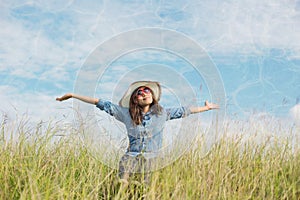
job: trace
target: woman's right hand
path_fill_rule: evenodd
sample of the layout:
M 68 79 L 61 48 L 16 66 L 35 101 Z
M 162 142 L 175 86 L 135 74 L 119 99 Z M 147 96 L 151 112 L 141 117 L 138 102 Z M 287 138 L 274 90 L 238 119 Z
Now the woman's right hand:
M 68 93 L 66 94 L 61 97 L 56 98 L 57 101 L 63 101 L 69 99 L 73 97 L 73 94 L 72 93 Z

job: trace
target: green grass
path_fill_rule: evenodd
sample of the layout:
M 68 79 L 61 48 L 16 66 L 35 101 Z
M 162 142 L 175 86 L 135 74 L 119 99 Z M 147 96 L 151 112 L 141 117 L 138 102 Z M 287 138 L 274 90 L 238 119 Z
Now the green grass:
M 2 122 L 0 141 L 0 199 L 129 199 L 251 199 L 300 199 L 300 153 L 298 143 L 292 147 L 291 141 L 285 138 L 273 137 L 271 143 L 270 138 L 258 143 L 251 139 L 225 137 L 211 149 L 210 153 L 204 157 L 200 146 L 197 146 L 192 150 L 170 165 L 158 171 L 152 173 L 151 181 L 148 185 L 139 183 L 139 177 L 131 181 L 127 188 L 122 187 L 117 178 L 117 171 L 106 166 L 89 154 L 87 149 L 79 142 L 76 131 L 72 130 L 59 140 L 53 140 L 61 129 L 58 124 L 50 125 L 44 130 L 38 125 L 34 129 L 18 124 L 11 128 Z

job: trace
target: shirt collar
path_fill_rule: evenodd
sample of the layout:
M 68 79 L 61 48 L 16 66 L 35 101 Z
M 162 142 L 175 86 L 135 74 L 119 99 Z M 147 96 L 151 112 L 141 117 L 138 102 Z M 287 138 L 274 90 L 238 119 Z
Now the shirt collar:
M 152 112 L 153 111 L 151 107 L 150 110 L 147 112 L 146 113 L 142 112 L 142 114 L 143 116 L 150 115 Z

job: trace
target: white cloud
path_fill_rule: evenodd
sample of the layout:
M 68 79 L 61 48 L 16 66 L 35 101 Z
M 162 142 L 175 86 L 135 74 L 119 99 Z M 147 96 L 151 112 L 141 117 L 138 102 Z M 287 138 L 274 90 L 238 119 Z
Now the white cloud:
M 56 0 L 45 3 L 41 1 L 25 3 L 21 1 L 15 0 L 13 1 L 2 1 L 1 6 L 0 23 L 3 27 L 0 31 L 0 72 L 14 80 L 21 78 L 41 80 L 50 80 L 53 84 L 53 90 L 66 89 L 65 84 L 62 80 L 74 83 L 70 75 L 78 70 L 88 55 L 102 42 L 121 32 L 143 27 L 160 27 L 174 29 L 184 33 L 212 52 L 229 52 L 256 53 L 265 48 L 281 48 L 285 50 L 291 50 L 291 56 L 295 58 L 299 57 L 300 25 L 300 19 L 299 6 L 296 1 L 265 0 L 227 1 L 195 1 L 189 2 L 181 1 L 174 4 L 166 1 L 126 2 L 106 1 L 102 3 L 91 1 L 87 2 L 94 7 L 82 6 L 79 1 L 67 1 L 62 5 L 58 5 Z M 12 86 L 10 82 L 5 82 L 0 84 L 11 92 L 4 93 L 1 89 L 1 105 L 9 105 L 5 102 L 12 102 L 15 106 L 29 109 L 31 114 L 43 117 L 52 111 L 47 107 L 43 107 L 42 101 L 52 101 L 52 97 L 41 94 L 33 94 L 25 90 L 20 93 L 20 87 Z M 29 10 L 23 11 L 18 17 L 11 15 L 14 8 L 22 12 L 22 8 L 36 8 L 32 14 Z M 38 100 L 38 103 L 29 99 L 35 95 Z M 109 57 L 109 52 L 103 52 L 103 57 Z M 111 89 L 112 84 L 108 83 L 105 89 Z M 156 42 L 152 38 L 148 38 L 149 43 Z M 64 21 L 63 17 L 67 17 L 70 21 Z M 113 72 L 112 77 L 121 71 Z M 21 86 L 24 80 L 18 79 Z M 184 45 L 179 42 L 173 45 Z M 32 19 L 40 19 L 37 23 Z M 119 66 L 118 70 L 126 68 Z
M 300 126 L 300 104 L 298 104 L 296 105 L 290 109 L 290 113 L 295 123 Z
M 21 24 L 17 23 L 9 23 L 6 21 L 1 21 L 2 26 L 6 28 L 0 32 L 1 36 L 0 40 L 1 48 L 2 52 L 1 57 L 2 62 L 1 71 L 7 72 L 11 75 L 26 78 L 37 78 L 39 73 L 48 69 L 54 66 L 65 62 L 66 56 L 66 52 L 61 48 L 45 37 L 37 32 L 25 29 Z
M 199 34 L 195 33 L 194 37 L 196 37 L 210 51 L 222 51 L 226 52 L 231 51 L 239 51 L 243 53 L 247 52 L 258 53 L 265 48 L 284 48 L 293 49 L 298 51 L 300 38 L 299 32 L 300 22 L 299 8 L 297 11 L 295 1 L 276 1 L 262 0 L 254 1 L 250 0 L 248 1 L 231 1 L 216 3 L 217 1 L 199 3 L 199 4 L 192 4 L 186 8 L 186 12 L 191 12 L 192 16 L 196 19 L 195 30 L 198 30 Z
M 37 3 L 23 3 L 19 5 L 16 1 L 10 3 L 6 3 L 4 10 L 0 16 L 0 24 L 6 28 L 0 29 L 0 35 L 1 55 L 0 53 L 1 66 L 0 71 L 19 77 L 26 78 L 39 78 L 40 73 L 46 72 L 57 66 L 67 66 L 68 69 L 78 69 L 89 52 L 94 49 L 96 45 L 100 42 L 103 37 L 90 38 L 86 30 L 96 22 L 95 17 L 91 16 L 81 16 L 77 13 L 71 14 L 71 9 L 64 12 L 51 13 L 44 7 Z M 63 20 L 66 16 L 75 21 Z M 56 78 L 53 75 L 51 79 Z M 59 78 L 60 73 L 57 73 Z
M 1 104 L 0 114 L 4 114 L 8 116 L 9 119 L 13 120 L 22 116 L 27 115 L 32 122 L 37 122 L 42 121 L 46 122 L 52 119 L 58 120 L 64 118 L 64 119 L 68 118 L 68 121 L 72 121 L 72 100 L 64 102 L 58 102 L 54 99 L 59 96 L 48 95 L 43 93 L 33 92 L 28 92 L 22 93 L 18 92 L 18 88 L 10 86 L 0 86 Z

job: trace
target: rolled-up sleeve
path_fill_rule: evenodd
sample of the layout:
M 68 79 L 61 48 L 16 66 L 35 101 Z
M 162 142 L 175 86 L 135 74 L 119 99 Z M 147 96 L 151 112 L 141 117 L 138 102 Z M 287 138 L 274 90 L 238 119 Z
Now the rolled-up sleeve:
M 101 100 L 99 99 L 98 103 L 96 105 L 97 109 L 98 107 L 99 109 L 104 111 L 117 119 L 117 120 L 122 121 L 123 121 L 124 114 L 124 110 L 119 106 L 110 102 L 111 101 L 107 101 Z
M 166 109 L 167 117 L 166 121 L 167 120 L 169 120 L 176 119 L 186 117 L 191 114 L 191 112 L 189 108 L 187 107 L 180 107 L 178 108 L 170 108 Z

